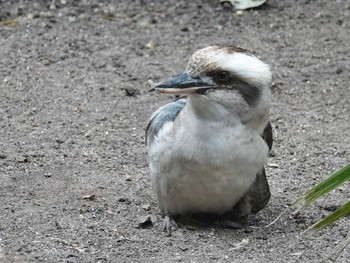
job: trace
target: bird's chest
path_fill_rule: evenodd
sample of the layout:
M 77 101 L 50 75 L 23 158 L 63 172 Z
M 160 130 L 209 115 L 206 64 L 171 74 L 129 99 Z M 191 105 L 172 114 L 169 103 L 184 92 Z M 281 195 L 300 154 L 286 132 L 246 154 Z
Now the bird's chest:
M 172 167 L 177 167 L 171 173 L 171 175 L 161 180 L 166 180 L 167 190 L 162 198 L 166 209 L 174 213 L 199 212 L 205 212 L 222 213 L 227 211 L 233 207 L 250 187 L 254 180 L 257 172 L 261 170 L 267 158 L 267 154 L 268 150 L 266 145 L 259 135 L 241 127 L 221 127 L 220 133 L 215 133 L 216 127 L 209 127 L 207 126 L 189 133 L 188 130 L 181 135 L 181 129 L 174 139 L 172 150 Z
M 174 137 L 176 142 L 173 146 L 174 151 L 178 157 L 191 162 L 206 166 L 214 166 L 225 167 L 229 169 L 233 167 L 244 166 L 251 164 L 255 162 L 260 162 L 265 163 L 268 151 L 266 144 L 257 132 L 248 128 L 243 125 L 230 126 L 228 127 L 223 125 L 211 124 L 203 125 L 198 125 L 198 126 L 190 132 L 185 128 L 180 129 Z

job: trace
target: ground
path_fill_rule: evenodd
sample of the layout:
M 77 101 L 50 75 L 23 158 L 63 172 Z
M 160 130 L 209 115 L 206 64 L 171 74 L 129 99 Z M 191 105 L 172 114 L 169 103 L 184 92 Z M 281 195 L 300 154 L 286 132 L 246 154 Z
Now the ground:
M 263 227 L 272 221 L 289 204 L 309 188 L 349 162 L 350 127 L 349 123 L 350 59 L 350 4 L 348 0 L 331 1 L 321 0 L 285 1 L 271 0 L 261 8 L 237 13 L 228 5 L 221 5 L 219 0 L 119 1 L 88 0 L 78 1 L 1 0 L 0 5 L 0 123 L 1 127 L 0 148 L 0 262 L 250 262 L 319 262 L 326 259 L 337 244 L 349 234 L 349 216 L 313 235 L 301 235 L 306 228 L 335 209 L 349 198 L 349 183 L 332 193 L 294 219 L 288 213 L 270 227 Z M 251 50 L 273 68 L 273 99 L 271 117 L 274 133 L 274 143 L 272 155 L 267 166 L 267 174 L 273 196 L 266 208 L 250 219 L 251 226 L 259 226 L 251 233 L 218 227 L 181 224 L 170 238 L 162 231 L 162 217 L 150 184 L 144 133 L 149 116 L 160 106 L 170 101 L 174 97 L 147 92 L 153 84 L 183 70 L 189 57 L 196 49 L 215 43 L 233 43 Z M 349 246 L 339 255 L 338 262 L 346 262 L 350 256 Z

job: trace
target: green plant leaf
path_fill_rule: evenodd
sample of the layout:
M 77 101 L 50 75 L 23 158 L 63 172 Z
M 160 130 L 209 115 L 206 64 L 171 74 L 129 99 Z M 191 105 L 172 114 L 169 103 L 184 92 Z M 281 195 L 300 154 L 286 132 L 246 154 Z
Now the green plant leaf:
M 328 257 L 328 259 L 332 261 L 332 262 L 336 262 L 337 259 L 342 252 L 345 248 L 350 242 L 350 234 L 348 237 L 341 242 L 336 246 Z
M 316 201 L 316 200 L 345 182 L 350 179 L 350 163 L 346 166 L 338 171 L 334 173 L 329 177 L 306 192 L 300 197 L 298 198 L 276 217 L 272 222 L 264 227 L 268 227 L 272 225 L 284 214 L 299 203 L 304 200 L 304 203 L 301 208 L 297 210 L 294 214 L 297 215 L 302 210 L 311 204 Z M 338 219 L 344 215 L 342 215 L 338 218 L 333 220 L 337 214 L 335 216 L 330 218 L 329 220 L 332 220 L 331 223 Z M 344 205 L 347 210 L 348 208 L 348 203 Z M 346 214 L 350 212 L 350 211 L 346 210 L 345 211 L 349 211 Z
M 323 219 L 319 221 L 308 229 L 305 231 L 316 230 L 326 227 L 339 219 L 344 216 L 350 213 L 350 201 L 348 201 L 348 202 L 329 215 Z
M 222 2 L 228 2 L 237 9 L 243 10 L 246 9 L 257 7 L 265 3 L 268 0 L 219 0 Z
M 347 166 L 340 170 L 334 173 L 329 177 L 308 191 L 302 196 L 304 200 L 305 201 L 303 205 L 299 210 L 300 211 L 314 202 L 319 198 L 338 187 L 338 186 L 342 184 L 348 180 L 350 180 L 350 164 L 347 165 Z

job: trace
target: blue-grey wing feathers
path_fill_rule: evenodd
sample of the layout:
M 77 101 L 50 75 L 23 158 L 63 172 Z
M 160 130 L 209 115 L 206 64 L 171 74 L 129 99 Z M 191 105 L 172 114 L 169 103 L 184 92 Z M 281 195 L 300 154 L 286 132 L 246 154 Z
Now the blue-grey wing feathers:
M 179 113 L 184 107 L 186 103 L 187 99 L 180 99 L 173 102 L 167 104 L 161 107 L 155 112 L 153 114 L 150 119 L 150 121 L 146 129 L 146 145 L 149 145 L 153 140 L 165 123 L 169 122 L 169 121 L 173 122 L 175 120 Z

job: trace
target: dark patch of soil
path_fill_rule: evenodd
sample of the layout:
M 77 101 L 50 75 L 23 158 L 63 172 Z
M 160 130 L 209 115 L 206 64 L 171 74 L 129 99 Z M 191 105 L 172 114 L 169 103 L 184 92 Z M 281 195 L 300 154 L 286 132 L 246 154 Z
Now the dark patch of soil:
M 254 51 L 271 66 L 274 75 L 272 121 L 275 137 L 273 154 L 266 169 L 272 192 L 272 199 L 266 208 L 250 220 L 254 226 L 264 226 L 273 220 L 286 206 L 314 184 L 349 162 L 350 128 L 349 114 L 350 68 L 350 1 L 283 1 L 271 0 L 261 8 L 245 11 L 240 15 L 217 0 L 187 1 L 101 1 L 97 0 L 69 1 L 59 0 L 53 1 L 0 1 L 0 124 L 1 128 L 0 145 L 0 262 L 269 262 L 321 262 L 349 232 L 349 217 L 312 236 L 302 236 L 301 231 L 329 213 L 328 207 L 337 207 L 349 198 L 349 185 L 344 186 L 303 213 L 299 219 L 291 219 L 286 215 L 269 228 L 255 229 L 253 233 L 220 228 L 183 225 L 168 238 L 161 230 L 161 217 L 150 184 L 144 133 L 148 118 L 157 107 L 169 101 L 172 97 L 147 92 L 151 84 L 183 70 L 189 57 L 195 49 L 215 43 L 233 43 Z M 338 258 L 338 262 L 346 262 L 350 257 L 350 252 L 348 247 Z

